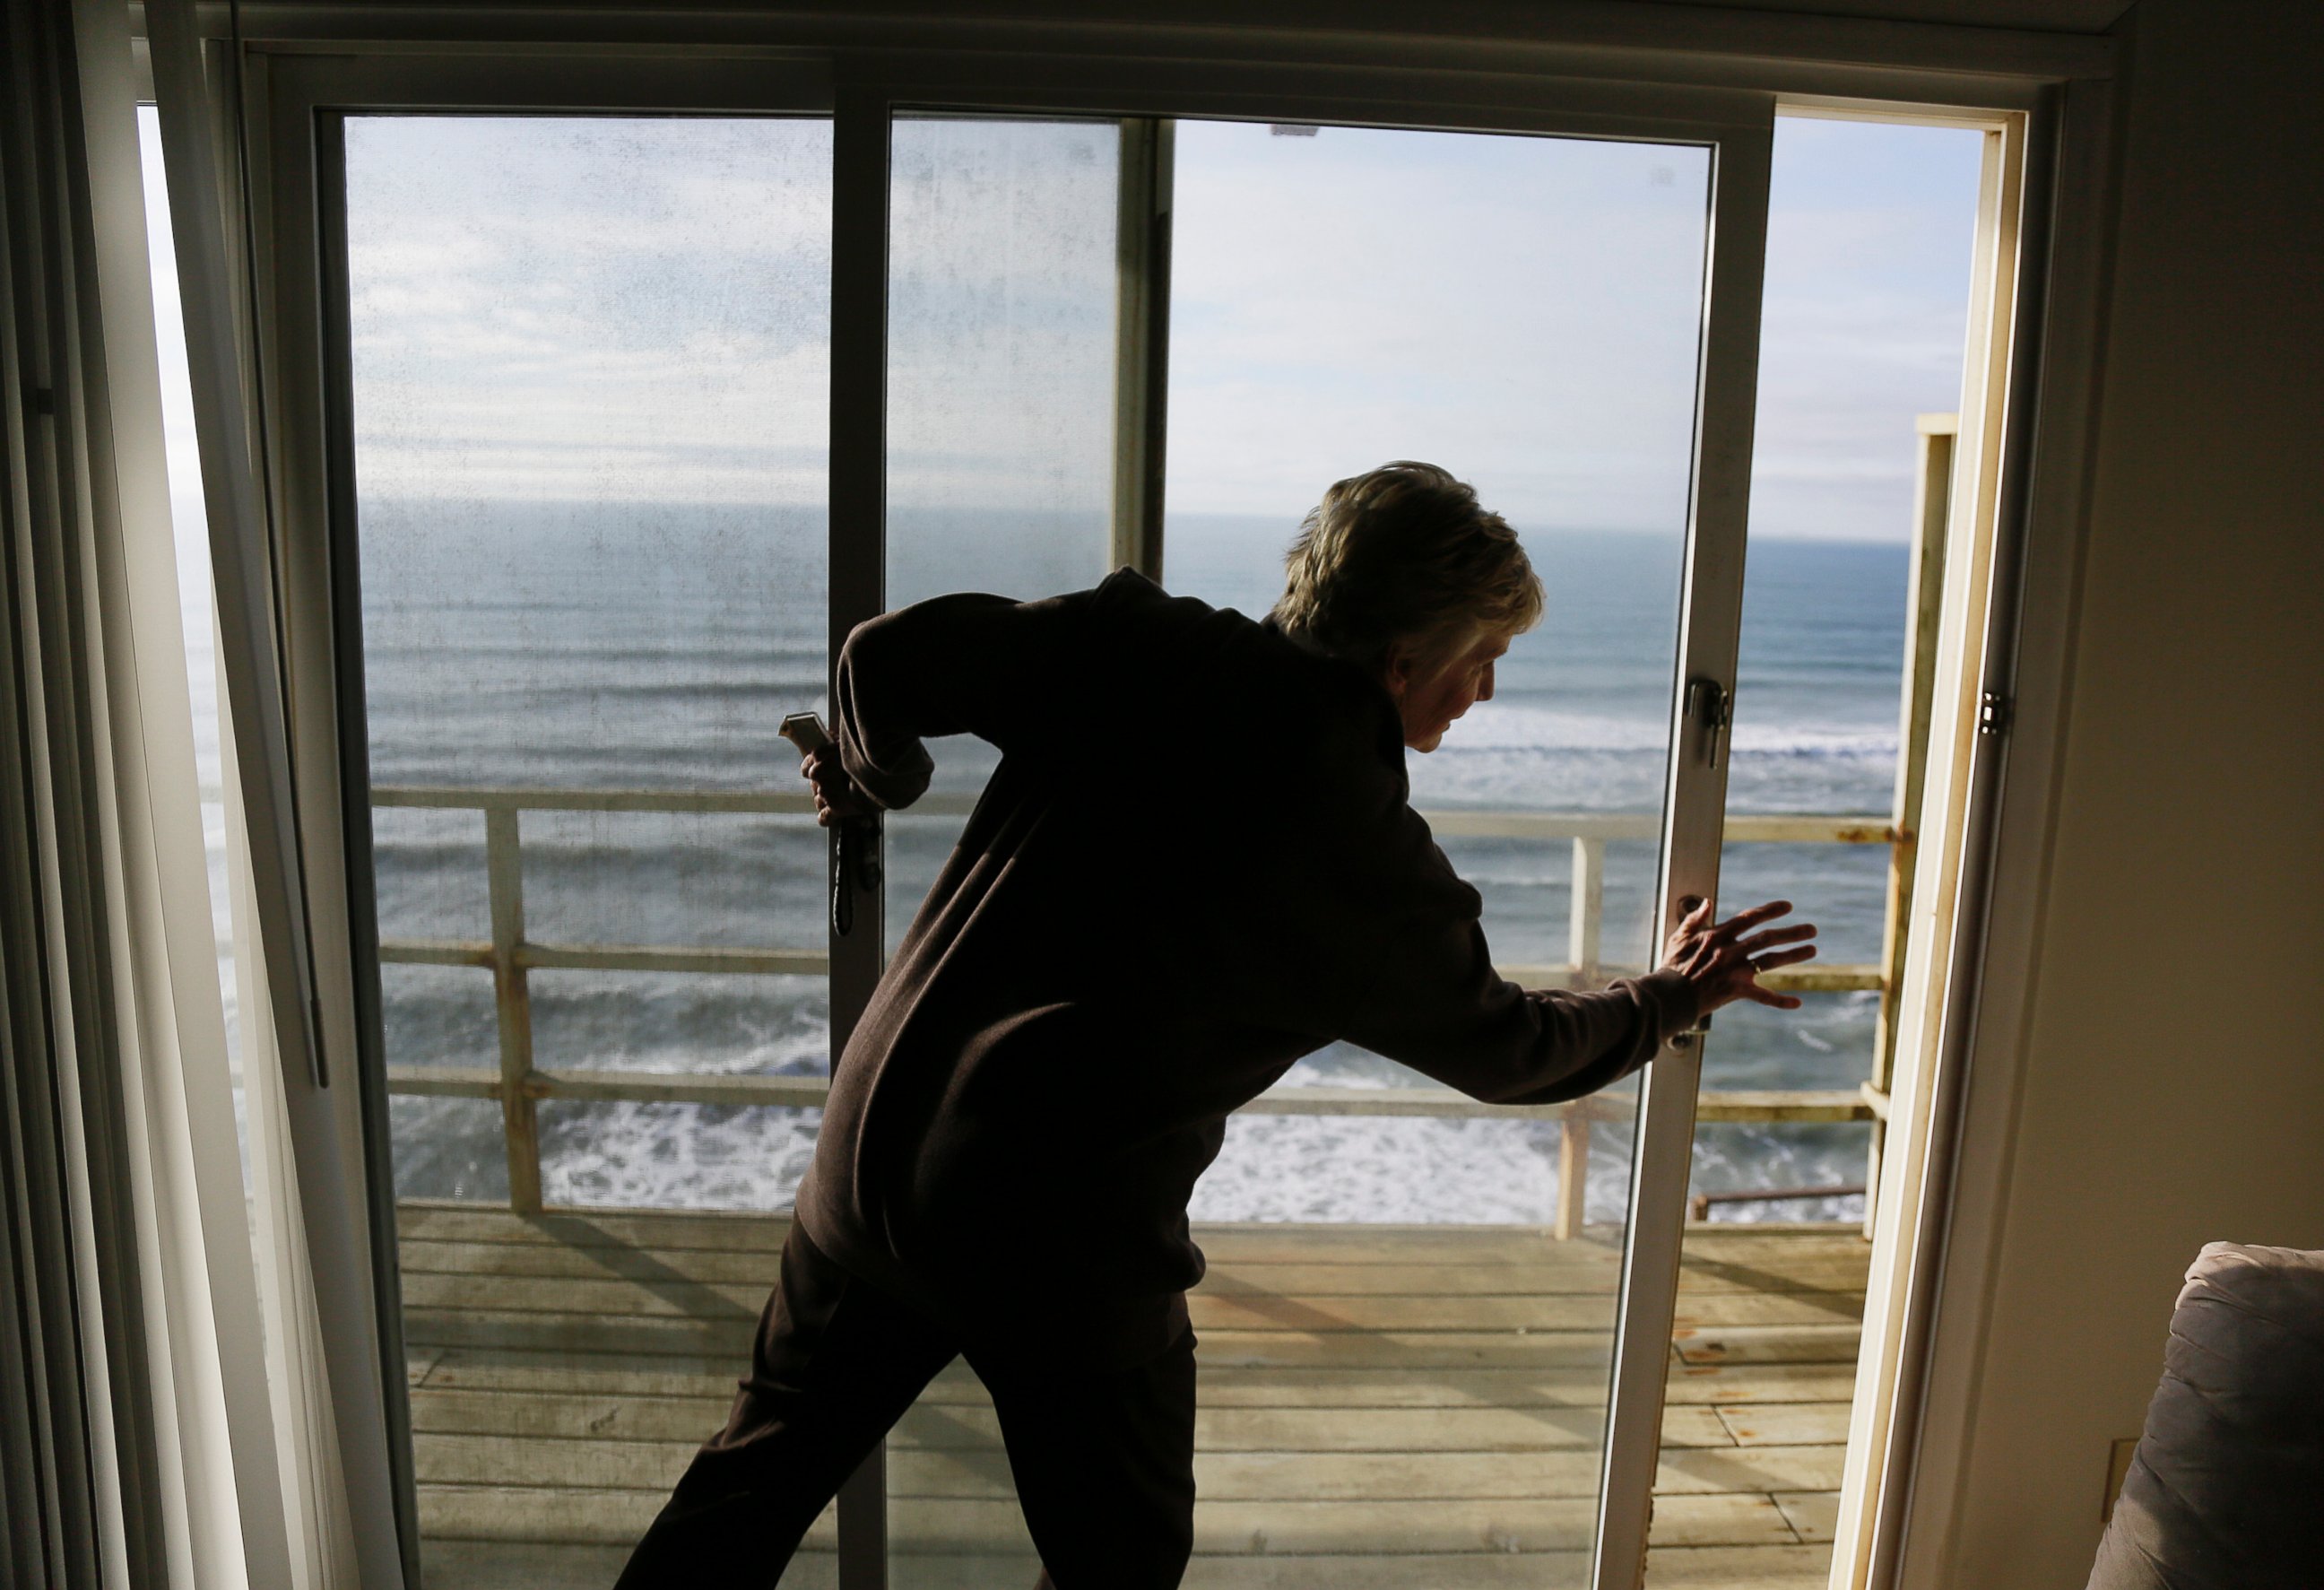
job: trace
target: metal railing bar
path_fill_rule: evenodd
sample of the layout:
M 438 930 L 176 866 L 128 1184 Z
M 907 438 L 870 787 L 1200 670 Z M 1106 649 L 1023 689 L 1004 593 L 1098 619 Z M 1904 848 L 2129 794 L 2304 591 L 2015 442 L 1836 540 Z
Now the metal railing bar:
M 1857 1089 L 1823 1090 L 1710 1090 L 1700 1093 L 1696 1114 L 1697 1122 L 1800 1124 L 1872 1121 L 1874 1112 Z
M 1694 1194 L 1690 1197 L 1689 1218 L 1696 1223 L 1707 1222 L 1712 1206 L 1722 1204 L 1771 1202 L 1864 1195 L 1867 1189 L 1863 1184 L 1785 1188 Z
M 1814 993 L 1879 991 L 1885 985 L 1881 968 L 1875 965 L 1833 963 L 1778 969 L 1763 974 L 1757 979 L 1759 985 L 1772 991 L 1792 993 Z
M 498 1071 L 483 1068 L 438 1066 L 392 1066 L 388 1067 L 388 1091 L 392 1096 L 458 1097 L 497 1100 L 503 1087 Z
M 748 1074 L 730 1076 L 586 1068 L 531 1072 L 522 1089 L 529 1098 L 595 1102 L 682 1103 L 721 1105 L 780 1105 L 820 1108 L 828 1094 L 828 1080 L 823 1077 Z M 498 1099 L 502 1095 L 499 1073 L 483 1067 L 419 1066 L 389 1068 L 389 1090 L 398 1095 Z
M 591 969 L 752 975 L 825 975 L 829 966 L 826 951 L 763 947 L 703 947 L 542 944 L 526 941 L 514 948 L 515 964 L 526 969 Z M 386 964 L 492 967 L 495 948 L 485 940 L 382 939 L 379 958 Z M 1880 968 L 1870 965 L 1834 964 L 1775 971 L 1761 977 L 1762 986 L 1785 992 L 1877 991 L 1881 986 Z M 1495 968 L 1503 977 L 1529 988 L 1596 987 L 1610 977 L 1637 975 L 1637 967 L 1543 964 L 1503 964 Z
M 514 964 L 525 969 L 589 969 L 687 972 L 737 975 L 826 975 L 828 968 L 828 951 L 782 948 L 542 944 L 526 941 L 513 948 Z M 378 951 L 383 964 L 474 966 L 489 969 L 494 965 L 495 946 L 484 940 L 382 939 Z
M 476 967 L 494 975 L 500 1067 L 389 1067 L 388 1091 L 395 1095 L 469 1097 L 500 1105 L 513 1207 L 525 1212 L 542 1206 L 537 1105 L 541 1102 L 664 1102 L 735 1106 L 821 1107 L 829 1082 L 817 1077 L 647 1072 L 594 1068 L 544 1073 L 532 1064 L 530 973 L 544 969 L 831 976 L 833 958 L 827 949 L 533 942 L 525 937 L 521 822 L 524 811 L 712 814 L 804 818 L 813 813 L 810 797 L 803 792 L 374 785 L 374 807 L 482 811 L 493 921 L 490 940 L 390 938 L 377 944 L 383 964 Z M 1606 845 L 1612 840 L 1653 840 L 1658 819 L 1647 814 L 1436 809 L 1422 813 L 1440 836 L 1570 841 L 1573 864 L 1567 963 L 1499 965 L 1500 975 L 1528 988 L 1590 988 L 1639 968 L 1601 963 Z M 1584 1229 L 1591 1121 L 1628 1119 L 1636 1101 L 1600 1098 L 1548 1106 L 1492 1105 L 1435 1087 L 1278 1087 L 1242 1106 L 1253 1114 L 1541 1119 L 1561 1123 L 1555 1234 L 1571 1239 Z M 1884 1101 L 1868 1087 L 1856 1091 L 1712 1092 L 1701 1095 L 1695 1118 L 1702 1122 L 1877 1122 Z M 1847 815 L 1730 816 L 1722 831 L 1727 842 L 1899 844 L 1900 828 L 1877 817 Z M 1771 972 L 1762 985 L 1789 992 L 1885 991 L 1880 966 L 1822 965 Z M 957 818 L 973 809 L 974 795 L 953 792 L 926 796 L 906 817 Z
M 642 789 L 580 790 L 548 787 L 478 787 L 374 785 L 371 802 L 376 807 L 447 809 L 617 812 L 813 816 L 813 798 L 803 792 L 753 790 L 730 791 Z M 962 815 L 973 809 L 973 797 L 932 793 L 913 809 Z
M 1571 838 L 1598 840 L 1650 840 L 1658 837 L 1657 818 L 1644 814 L 1451 809 L 1434 809 L 1418 812 L 1438 837 Z M 1722 832 L 1725 842 L 1893 844 L 1898 836 L 1886 816 L 1849 814 L 1732 814 L 1726 818 Z
M 818 1076 L 748 1074 L 717 1075 L 584 1068 L 530 1072 L 521 1089 L 528 1099 L 819 1107 L 827 1097 L 828 1079 Z M 1271 1088 L 1238 1112 L 1259 1114 L 1570 1120 L 1624 1119 L 1629 1112 L 1626 1099 L 1598 1097 L 1550 1105 L 1513 1105 L 1485 1103 L 1442 1087 L 1340 1087 L 1317 1086 Z M 1839 1123 L 1873 1120 L 1872 1107 L 1854 1090 L 1705 1092 L 1697 1111 L 1702 1121 Z M 388 1068 L 389 1091 L 396 1095 L 502 1099 L 504 1081 L 497 1070 L 483 1067 L 400 1066 Z
M 379 959 L 384 964 L 470 966 L 491 970 L 493 964 L 493 946 L 485 940 L 383 939 L 379 945 Z
M 1858 845 L 1893 845 L 1901 837 L 1899 830 L 1885 817 L 1851 815 L 1730 814 L 1724 820 L 1722 834 L 1725 842 L 1780 843 L 1831 843 Z
M 745 948 L 697 948 L 648 946 L 550 945 L 526 943 L 516 951 L 520 964 L 534 969 L 593 969 L 762 975 L 827 975 L 829 961 L 827 950 Z
M 416 809 L 807 816 L 814 811 L 807 793 L 629 789 L 595 790 L 533 787 L 475 787 L 374 785 L 372 793 L 374 806 Z M 1440 837 L 1650 840 L 1658 836 L 1658 818 L 1652 814 L 1432 809 L 1419 813 Z M 1726 818 L 1725 837 L 1730 842 L 1894 844 L 1900 836 L 1888 816 L 1872 814 L 1735 814 Z M 932 792 L 897 817 L 955 817 L 973 811 L 976 797 L 964 792 Z
M 1774 970 L 1760 975 L 1759 985 L 1771 991 L 1791 993 L 1872 992 L 1884 988 L 1882 967 L 1873 964 L 1831 963 Z M 1503 963 L 1494 968 L 1499 975 L 1526 988 L 1594 988 L 1615 977 L 1639 975 L 1645 968 L 1634 966 L 1590 966 Z
M 1502 1117 L 1558 1119 L 1569 1114 L 1590 1114 L 1567 1104 L 1543 1105 L 1512 1105 L 1483 1103 L 1441 1086 L 1344 1087 L 1321 1085 L 1270 1088 L 1241 1106 L 1237 1113 L 1249 1114 L 1466 1118 Z

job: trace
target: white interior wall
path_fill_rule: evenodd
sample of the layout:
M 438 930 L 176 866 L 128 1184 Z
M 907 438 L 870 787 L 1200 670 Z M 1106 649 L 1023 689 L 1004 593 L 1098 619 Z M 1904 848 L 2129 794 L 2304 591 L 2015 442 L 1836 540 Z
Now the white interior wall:
M 1910 1549 L 1952 1554 L 1940 1582 L 1967 1586 L 2082 1586 L 2095 1549 L 2110 1441 L 2139 1432 L 2183 1269 L 2206 1240 L 2324 1246 L 2324 209 L 2316 187 L 2324 165 L 2324 8 L 2303 0 L 2141 0 L 2126 21 L 2133 42 L 2088 531 L 2054 838 L 1990 1307 L 1983 1319 L 1941 1318 L 1940 1331 L 1979 1330 L 1982 1354 L 1954 1528 Z

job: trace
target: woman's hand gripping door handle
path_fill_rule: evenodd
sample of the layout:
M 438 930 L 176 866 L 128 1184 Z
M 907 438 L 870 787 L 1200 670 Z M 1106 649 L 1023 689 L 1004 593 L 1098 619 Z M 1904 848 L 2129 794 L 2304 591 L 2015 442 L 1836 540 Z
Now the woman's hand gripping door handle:
M 854 891 L 877 889 L 882 880 L 878 857 L 877 808 L 857 787 L 844 769 L 837 749 L 817 715 L 810 712 L 788 715 L 779 731 L 805 754 L 800 772 L 811 786 L 819 826 L 835 829 L 836 853 L 833 871 L 831 924 L 835 933 L 844 937 L 853 930 Z

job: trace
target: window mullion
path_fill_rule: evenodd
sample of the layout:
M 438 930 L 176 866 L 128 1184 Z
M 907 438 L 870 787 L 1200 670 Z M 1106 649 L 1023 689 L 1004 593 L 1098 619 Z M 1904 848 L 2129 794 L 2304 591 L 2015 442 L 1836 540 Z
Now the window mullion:
M 841 650 L 851 630 L 884 609 L 888 240 L 891 109 L 888 89 L 878 82 L 847 81 L 837 86 L 834 109 L 828 509 L 829 661 L 835 689 Z M 878 857 L 884 838 L 875 818 L 853 825 L 866 853 L 841 876 L 836 827 L 830 850 L 835 887 L 853 893 L 849 931 L 830 930 L 830 1056 L 834 1070 L 882 971 L 884 929 Z M 840 1580 L 844 1590 L 886 1590 L 886 1480 L 885 1445 L 875 1447 L 838 1495 Z
M 1167 400 L 1167 345 L 1175 122 L 1165 118 L 1129 117 L 1121 121 L 1117 233 L 1118 271 L 1114 489 L 1109 566 L 1133 568 L 1158 580 L 1162 573 L 1163 500 Z

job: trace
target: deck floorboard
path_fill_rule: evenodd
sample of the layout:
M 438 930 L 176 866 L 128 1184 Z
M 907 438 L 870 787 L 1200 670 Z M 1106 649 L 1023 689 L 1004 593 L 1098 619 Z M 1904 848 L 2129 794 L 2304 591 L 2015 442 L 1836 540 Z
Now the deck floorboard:
M 1609 1235 L 1558 1243 L 1538 1230 L 1264 1225 L 1200 1230 L 1212 1272 L 1191 1303 L 1202 1345 L 1195 1589 L 1543 1586 L 1577 1584 L 1586 1567 L 1619 1253 Z M 788 1225 L 778 1216 L 594 1211 L 524 1217 L 479 1206 L 410 1202 L 400 1214 L 416 1468 L 430 1590 L 608 1585 L 692 1450 L 722 1420 Z M 1862 1240 L 1837 1228 L 1695 1227 L 1685 1243 L 1649 1572 L 1653 1590 L 1804 1590 L 1821 1585 L 1828 1560 L 1868 1262 Z M 940 1376 L 890 1437 L 890 1531 L 899 1582 L 923 1590 L 1028 1585 L 1035 1572 L 990 1403 L 972 1373 L 958 1364 Z M 834 1521 L 826 1511 L 783 1584 L 789 1590 L 833 1585 Z

